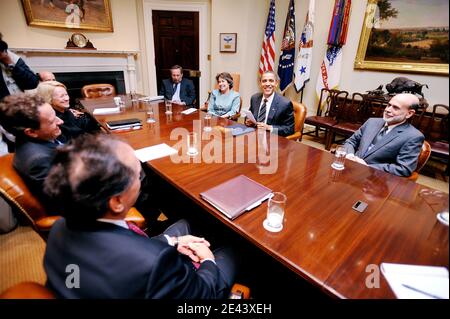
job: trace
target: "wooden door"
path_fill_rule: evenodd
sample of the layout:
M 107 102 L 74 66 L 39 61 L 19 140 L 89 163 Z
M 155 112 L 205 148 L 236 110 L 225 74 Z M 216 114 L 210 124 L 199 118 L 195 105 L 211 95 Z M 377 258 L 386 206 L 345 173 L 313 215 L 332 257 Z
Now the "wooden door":
M 184 71 L 183 77 L 191 79 L 194 83 L 196 91 L 196 104 L 198 107 L 199 99 L 199 79 L 200 75 L 199 66 L 199 12 L 173 11 L 166 11 L 152 10 L 152 17 L 154 35 L 155 59 L 158 91 L 159 91 L 162 80 L 170 77 L 170 67 L 176 64 L 182 66 Z

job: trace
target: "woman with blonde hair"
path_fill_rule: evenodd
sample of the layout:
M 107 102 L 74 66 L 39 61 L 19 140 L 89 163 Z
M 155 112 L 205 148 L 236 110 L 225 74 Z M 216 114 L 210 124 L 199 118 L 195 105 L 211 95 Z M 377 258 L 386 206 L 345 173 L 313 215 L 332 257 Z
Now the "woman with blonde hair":
M 77 116 L 68 108 L 70 107 L 69 100 L 69 96 L 65 85 L 57 81 L 45 81 L 47 82 L 42 82 L 38 85 L 36 94 L 40 96 L 53 107 L 57 116 L 65 122 L 60 127 L 64 136 L 68 139 L 71 139 L 85 133 L 90 133 L 99 131 L 99 125 L 94 119 L 87 114 L 82 112 L 80 117 L 77 112 Z

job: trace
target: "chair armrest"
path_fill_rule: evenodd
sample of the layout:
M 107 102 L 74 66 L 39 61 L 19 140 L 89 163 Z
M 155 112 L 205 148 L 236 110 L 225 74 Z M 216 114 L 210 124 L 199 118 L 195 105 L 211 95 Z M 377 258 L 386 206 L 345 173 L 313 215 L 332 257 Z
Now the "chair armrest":
M 146 223 L 145 219 L 139 211 L 134 207 L 132 207 L 128 212 L 125 218 L 125 221 L 131 222 L 135 224 L 137 226 L 142 229 L 145 229 L 146 225 Z
M 229 299 L 249 299 L 250 297 L 250 289 L 246 286 L 236 283 L 232 286 Z
M 38 230 L 38 231 L 42 231 L 45 232 L 50 231 L 51 228 L 56 221 L 62 217 L 58 215 L 56 216 L 49 216 L 43 217 L 35 221 L 35 225 Z
M 239 113 L 237 113 L 229 117 L 230 120 L 236 121 L 240 118 L 241 114 Z
M 330 153 L 335 154 L 337 146 L 339 146 L 335 143 L 331 145 L 330 149 Z
M 409 177 L 406 178 L 412 181 L 417 181 L 418 177 L 419 177 L 419 173 L 414 171 Z
M 22 282 L 15 285 L 2 292 L 0 296 L 0 299 L 55 299 L 55 297 L 51 291 L 44 286 L 38 283 L 32 282 Z

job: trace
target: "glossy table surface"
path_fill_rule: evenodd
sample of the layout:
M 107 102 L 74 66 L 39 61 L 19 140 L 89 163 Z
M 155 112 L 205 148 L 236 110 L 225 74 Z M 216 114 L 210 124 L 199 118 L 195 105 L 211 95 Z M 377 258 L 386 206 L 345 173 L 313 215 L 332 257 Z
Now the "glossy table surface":
M 95 116 L 102 125 L 107 121 L 126 118 L 139 118 L 143 124 L 143 129 L 116 133 L 136 149 L 163 143 L 179 150 L 178 154 L 150 161 L 148 165 L 168 182 L 175 186 L 198 205 L 303 278 L 320 287 L 327 293 L 340 298 L 396 298 L 380 273 L 380 288 L 367 288 L 366 283 L 372 265 L 379 265 L 383 262 L 443 266 L 448 267 L 448 228 L 437 221 L 436 214 L 443 210 L 448 210 L 448 195 L 422 186 L 411 181 L 346 160 L 344 171 L 332 170 L 333 154 L 271 134 L 256 132 L 235 137 L 221 128 L 236 122 L 212 117 L 212 132 L 203 132 L 202 127 L 204 112 L 197 111 L 187 116 L 181 113 L 186 107 L 173 105 L 173 115 L 164 114 L 164 103 L 153 102 L 149 103 L 138 102 L 131 105 L 129 98 L 125 98 L 127 107 L 119 114 Z M 227 218 L 200 197 L 199 193 L 241 174 L 243 174 L 275 191 L 282 192 L 288 197 L 283 230 L 278 233 L 269 232 L 263 228 L 262 223 L 266 216 L 267 202 L 233 220 Z M 202 139 L 199 155 L 192 157 L 186 155 L 186 135 L 190 132 L 197 132 Z M 90 113 L 94 108 L 115 107 L 111 98 L 80 101 Z M 369 204 L 364 213 L 359 213 L 351 208 L 358 199 Z M 150 107 L 155 113 L 156 123 L 146 123 Z

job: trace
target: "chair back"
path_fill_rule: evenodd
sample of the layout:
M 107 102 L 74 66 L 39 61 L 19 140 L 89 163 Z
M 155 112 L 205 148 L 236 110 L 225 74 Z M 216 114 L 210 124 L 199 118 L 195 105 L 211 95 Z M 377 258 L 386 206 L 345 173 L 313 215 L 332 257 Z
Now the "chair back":
M 0 157 L 0 167 L 3 167 L 0 171 L 0 194 L 12 207 L 29 221 L 34 228 L 36 229 L 35 221 L 47 216 L 45 208 L 39 201 L 30 191 L 21 177 L 13 166 L 13 160 L 14 154 L 8 154 Z
M 301 140 L 303 128 L 307 112 L 307 109 L 305 105 L 299 102 L 295 101 L 291 101 L 293 105 L 294 119 L 295 121 L 294 132 L 292 135 L 286 137 L 289 139 L 292 140 Z
M 422 147 L 421 146 L 421 151 L 419 155 L 416 169 L 414 171 L 408 179 L 415 181 L 416 181 L 419 175 L 420 170 L 424 167 L 428 160 L 431 154 L 431 148 L 430 144 L 426 141 L 424 141 Z
M 321 93 L 317 110 L 317 116 L 325 116 L 334 118 L 340 111 L 345 106 L 348 95 L 348 91 L 344 91 L 322 88 Z
M 107 96 L 112 96 L 116 95 L 116 92 L 114 86 L 110 84 L 89 84 L 91 85 L 86 85 L 82 87 L 81 92 L 83 97 L 86 98 L 97 98 Z

